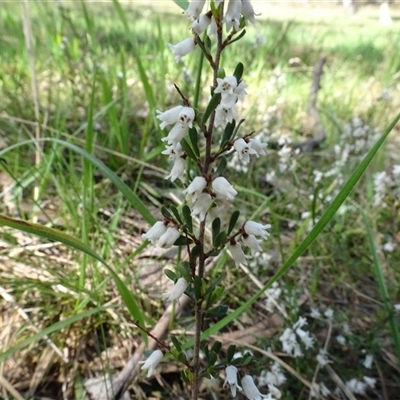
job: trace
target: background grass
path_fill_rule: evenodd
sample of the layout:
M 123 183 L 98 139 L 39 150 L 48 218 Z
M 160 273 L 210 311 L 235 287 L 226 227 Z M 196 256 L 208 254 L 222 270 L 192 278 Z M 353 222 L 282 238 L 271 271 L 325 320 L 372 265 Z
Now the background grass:
M 236 205 L 246 216 L 273 224 L 272 239 L 264 246 L 271 259 L 251 265 L 251 273 L 264 285 L 305 237 L 313 220 L 317 220 L 369 147 L 350 155 L 338 174 L 316 182 L 314 171 L 329 171 L 340 157 L 333 149 L 338 144 L 342 152 L 349 139 L 344 128 L 355 116 L 363 120 L 370 140 L 385 129 L 400 109 L 399 83 L 400 43 L 397 19 L 391 27 L 381 28 L 374 18 L 376 11 L 367 7 L 354 17 L 345 19 L 340 8 L 329 6 L 284 9 L 270 6 L 255 27 L 248 27 L 246 36 L 226 53 L 223 64 L 228 74 L 242 60 L 249 94 L 240 113 L 246 118 L 245 130 L 260 132 L 271 142 L 287 134 L 296 142 L 309 138 L 312 133 L 306 115 L 312 68 L 322 55 L 328 58 L 317 105 L 328 137 L 317 152 L 291 156 L 288 171 L 278 171 L 279 150 L 271 150 L 268 157 L 254 161 L 246 172 L 230 171 L 229 180 L 236 180 L 240 193 Z M 31 2 L 30 9 L 40 109 L 41 137 L 66 140 L 93 154 L 119 176 L 139 198 L 151 205 L 150 211 L 158 218 L 161 204 L 170 204 L 171 193 L 180 196 L 180 189 L 164 179 L 170 166 L 162 155 L 164 134 L 155 121 L 155 109 L 166 110 L 180 99 L 173 86 L 174 82 L 190 97 L 199 58 L 197 52 L 176 65 L 167 46 L 189 36 L 187 21 L 178 13 L 160 13 L 143 6 L 122 5 L 125 22 L 113 4 L 73 3 L 62 8 L 52 3 Z M 373 173 L 399 164 L 399 129 L 395 129 L 382 149 L 342 210 L 280 282 L 287 314 L 284 324 L 294 323 L 299 315 L 308 315 L 311 306 L 334 309 L 333 335 L 343 334 L 343 324 L 350 325 L 346 347 L 330 339 L 332 366 L 343 381 L 369 374 L 379 379 L 375 390 L 369 392 L 369 398 L 394 398 L 399 390 L 399 364 L 392 352 L 396 316 L 387 304 L 399 303 L 399 193 L 392 187 L 379 207 L 373 205 Z M 1 374 L 20 392 L 45 396 L 75 398 L 81 379 L 109 370 L 118 370 L 129 355 L 122 350 L 132 347 L 139 336 L 104 265 L 56 243 L 49 243 L 5 228 L 1 230 L 0 285 L 15 301 L 2 303 L 2 352 L 32 336 L 32 326 L 40 330 L 69 319 L 74 322 L 49 333 L 49 340 L 69 358 L 67 363 L 58 355 L 48 362 L 43 377 L 32 390 L 33 373 L 41 362 L 47 342 L 34 340 L 1 363 Z M 3 193 L 2 213 L 30 220 L 36 215 L 39 222 L 62 230 L 89 245 L 110 265 L 136 297 L 148 326 L 153 326 L 164 306 L 159 295 L 165 286 L 162 267 L 171 263 L 169 258 L 142 247 L 141 233 L 149 227 L 131 204 L 100 171 L 79 154 L 55 141 L 43 142 L 41 165 L 35 166 L 35 146 L 32 142 L 2 153 L 2 176 L 3 192 L 12 181 L 11 198 Z M 0 9 L 1 32 L 0 37 L 0 135 L 3 149 L 34 137 L 36 125 L 29 64 L 22 27 L 21 7 L 6 2 Z M 258 289 L 248 277 L 228 261 L 218 263 L 212 274 L 227 273 L 227 289 L 223 302 L 234 310 Z M 269 316 L 261 300 L 225 331 L 241 329 Z M 316 366 L 314 350 L 303 359 L 286 360 L 299 373 L 311 382 Z M 147 398 L 151 393 L 164 390 L 163 398 L 186 395 L 184 387 L 139 386 L 134 398 Z M 306 387 L 290 374 L 283 390 L 287 399 L 308 398 Z M 309 320 L 309 328 L 321 346 L 326 338 L 327 322 Z M 256 347 L 280 353 L 279 334 L 260 338 Z M 202 74 L 201 106 L 208 100 L 210 74 Z M 362 367 L 363 350 L 376 356 L 372 371 Z M 225 398 L 219 387 L 205 389 L 205 398 Z M 333 390 L 332 376 L 322 370 L 317 378 Z M 392 239 L 398 251 L 383 253 L 381 245 Z M 28 319 L 18 318 L 14 306 L 26 311 Z M 39 186 L 39 200 L 33 205 L 33 186 Z M 360 210 L 364 210 L 372 225 L 367 229 Z M 383 299 L 379 288 L 385 280 L 387 293 Z M 268 366 L 268 360 L 261 357 L 260 371 Z M 104 311 L 92 314 L 93 309 L 102 306 Z M 274 181 L 265 177 L 276 170 Z M 121 350 L 112 354 L 113 345 Z

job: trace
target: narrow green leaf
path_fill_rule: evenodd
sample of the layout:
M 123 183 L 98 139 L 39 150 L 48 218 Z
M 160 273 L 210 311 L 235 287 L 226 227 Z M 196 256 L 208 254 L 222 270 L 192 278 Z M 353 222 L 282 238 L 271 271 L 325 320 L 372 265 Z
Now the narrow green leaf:
M 193 231 L 193 226 L 191 212 L 190 208 L 188 205 L 184 205 L 182 209 L 182 213 L 186 224 L 188 229 L 192 234 Z
M 224 149 L 227 144 L 233 137 L 236 125 L 236 121 L 234 120 L 233 119 L 232 123 L 228 123 L 225 128 L 224 131 L 222 138 L 221 137 L 220 149 Z
M 231 345 L 228 347 L 227 354 L 227 360 L 228 364 L 230 363 L 233 358 L 233 357 L 236 352 L 236 345 Z
M 181 8 L 184 10 L 186 10 L 188 8 L 189 4 L 188 0 L 173 0 L 175 4 L 176 4 Z
M 164 269 L 164 272 L 167 277 L 173 281 L 175 281 L 176 277 L 176 273 L 173 271 L 169 269 Z
M 202 126 L 206 123 L 209 118 L 211 114 L 216 108 L 220 102 L 221 100 L 221 94 L 219 93 L 213 95 L 209 103 L 203 116 L 202 125 L 201 123 Z
M 183 224 L 183 222 L 178 210 L 175 205 L 171 204 L 173 205 L 170 205 L 170 209 L 174 216 L 177 221 L 181 224 Z
M 161 209 L 161 213 L 165 218 L 169 219 L 173 219 L 172 215 L 171 214 L 168 209 L 164 206 L 162 206 Z
M 228 45 L 230 45 L 239 40 L 246 34 L 246 30 L 244 30 L 246 29 L 242 30 L 240 34 L 229 42 Z
M 240 211 L 239 210 L 235 210 L 232 214 L 229 223 L 229 225 L 227 233 L 228 235 L 231 233 L 235 226 L 238 220 L 240 215 Z
M 200 156 L 200 151 L 198 145 L 198 134 L 196 128 L 195 129 L 194 127 L 189 129 L 189 136 L 192 146 L 192 148 L 197 158 L 201 157 Z
M 215 238 L 215 240 L 213 240 L 213 245 L 218 248 L 225 245 L 227 241 L 227 234 L 225 231 L 221 231 Z
M 173 344 L 178 351 L 178 352 L 182 352 L 182 349 L 180 343 L 176 337 L 172 335 L 171 336 L 170 338 Z
M 221 226 L 221 219 L 218 217 L 214 219 L 212 223 L 212 234 L 213 246 L 216 247 L 217 247 L 215 243 L 217 237 L 220 232 Z
M 234 71 L 233 76 L 235 76 L 239 84 L 240 80 L 241 81 L 243 74 L 244 70 L 244 66 L 243 63 L 239 62 L 236 67 Z
M 48 239 L 53 241 L 60 242 L 66 245 L 82 252 L 92 257 L 103 264 L 111 274 L 113 279 L 117 286 L 119 292 L 125 304 L 133 317 L 137 320 L 139 324 L 143 326 L 144 318 L 131 291 L 125 285 L 119 277 L 109 265 L 94 251 L 80 240 L 63 232 L 37 224 L 25 221 L 15 219 L 0 215 L 0 226 L 5 226 Z
M 197 159 L 197 158 L 193 150 L 188 142 L 183 138 L 180 143 L 184 151 L 192 160 L 196 161 Z
M 223 176 L 224 174 L 224 172 L 227 166 L 227 161 L 226 157 L 222 156 L 219 157 L 220 161 L 216 170 L 215 175 L 216 176 Z

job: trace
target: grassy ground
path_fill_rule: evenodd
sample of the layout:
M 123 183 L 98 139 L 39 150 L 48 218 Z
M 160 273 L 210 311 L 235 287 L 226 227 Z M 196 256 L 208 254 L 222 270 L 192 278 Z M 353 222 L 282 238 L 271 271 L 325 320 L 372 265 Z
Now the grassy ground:
M 170 204 L 172 195 L 180 197 L 179 189 L 164 179 L 168 172 L 168 163 L 160 153 L 164 148 L 154 109 L 164 110 L 178 101 L 173 82 L 189 95 L 195 79 L 198 53 L 186 58 L 183 64 L 176 64 L 166 44 L 178 42 L 188 35 L 187 22 L 179 13 L 159 13 L 143 6 L 125 5 L 126 27 L 112 4 L 78 3 L 62 8 L 53 3 L 31 2 L 30 13 L 37 95 L 32 94 L 32 74 L 22 26 L 22 8 L 7 2 L 0 9 L 1 32 L 0 37 L 0 144 L 2 198 L 1 213 L 54 227 L 81 239 L 111 265 L 135 296 L 148 326 L 152 327 L 165 307 L 159 295 L 166 285 L 162 267 L 175 268 L 170 257 L 141 246 L 141 235 L 149 226 L 102 172 L 60 141 L 66 141 L 92 152 L 123 180 L 158 218 L 160 205 Z M 230 179 L 237 182 L 240 194 L 236 205 L 244 215 L 273 224 L 272 234 L 264 249 L 267 255 L 250 265 L 248 273 L 235 268 L 228 258 L 221 259 L 210 275 L 227 274 L 227 290 L 222 300 L 232 311 L 257 290 L 257 283 L 265 284 L 307 234 L 375 140 L 400 110 L 400 36 L 397 18 L 392 26 L 382 29 L 374 19 L 376 9 L 369 7 L 350 19 L 343 16 L 340 8 L 308 6 L 284 8 L 274 5 L 263 10 L 263 17 L 223 61 L 228 72 L 240 61 L 244 63 L 249 95 L 240 114 L 245 115 L 247 127 L 273 142 L 285 136 L 298 143 L 313 136 L 306 113 L 313 66 L 322 55 L 328 57 L 317 102 L 327 138 L 318 150 L 285 158 L 278 148 L 251 164 L 246 171 L 230 171 Z M 265 351 L 273 352 L 295 370 L 285 372 L 287 380 L 280 388 L 286 399 L 309 399 L 306 382 L 323 382 L 332 392 L 339 383 L 366 376 L 377 378 L 376 388 L 367 390 L 366 399 L 397 399 L 400 392 L 399 365 L 395 328 L 400 319 L 386 305 L 400 303 L 400 196 L 397 185 L 388 185 L 378 202 L 372 174 L 385 170 L 394 180 L 393 165 L 400 164 L 399 131 L 396 127 L 341 210 L 279 283 L 282 293 L 278 300 L 280 311 L 273 311 L 278 328 L 272 331 L 262 324 L 257 338 L 242 336 L 242 351 L 251 347 L 260 365 L 251 371 L 256 377 L 271 367 Z M 141 339 L 106 268 L 99 262 L 55 242 L 47 241 L 7 228 L 1 228 L 0 237 L 0 352 L 10 352 L 0 357 L 0 398 L 18 398 L 11 388 L 27 397 L 81 398 L 82 379 L 121 369 Z M 179 367 L 166 366 L 158 379 L 142 380 L 132 390 L 132 398 L 189 398 L 179 379 Z M 292 359 L 282 352 L 279 337 L 285 327 L 292 325 L 300 316 L 308 316 L 308 328 L 318 344 L 301 358 Z M 261 299 L 219 335 L 230 335 L 271 318 L 271 306 Z M 204 399 L 228 398 L 220 383 L 203 387 Z M 317 368 L 318 347 L 327 346 L 331 368 Z M 191 327 L 191 312 L 171 327 L 178 336 Z M 310 319 L 311 307 L 334 310 L 333 318 Z M 58 328 L 45 339 L 32 336 L 57 323 Z M 204 73 L 203 103 L 207 100 L 210 78 Z M 53 140 L 41 142 L 38 160 L 34 135 Z M 371 369 L 362 365 L 367 353 L 375 356 Z M 86 312 L 73 323 L 62 322 Z M 337 335 L 345 337 L 345 343 L 338 343 Z M 389 294 L 382 296 L 384 282 Z M 396 246 L 388 252 L 387 242 Z

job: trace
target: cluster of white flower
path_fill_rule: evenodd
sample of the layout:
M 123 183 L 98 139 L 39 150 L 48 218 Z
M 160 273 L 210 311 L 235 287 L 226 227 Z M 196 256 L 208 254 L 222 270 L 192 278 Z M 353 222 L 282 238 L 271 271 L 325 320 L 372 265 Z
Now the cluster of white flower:
M 262 251 L 260 244 L 262 240 L 256 237 L 260 237 L 265 240 L 270 236 L 269 232 L 267 230 L 271 228 L 270 224 L 263 225 L 259 223 L 252 221 L 247 221 L 243 226 L 241 238 L 244 245 L 248 246 L 253 254 L 257 252 Z M 240 244 L 236 241 L 232 241 L 229 249 L 231 256 L 235 262 L 237 268 L 240 264 L 247 265 L 247 260 L 250 256 L 246 256 Z
M 294 324 L 292 328 L 286 328 L 282 335 L 281 335 L 279 339 L 281 342 L 283 351 L 295 357 L 299 357 L 303 356 L 300 346 L 297 340 L 297 335 L 303 343 L 307 349 L 314 347 L 314 341 L 309 332 L 302 329 L 307 323 L 307 319 L 303 317 L 299 317 L 298 321 Z
M 282 370 L 282 369 L 279 363 L 275 362 L 271 366 L 270 370 L 265 370 L 261 371 L 260 375 L 258 378 L 258 384 L 261 386 L 274 385 L 272 386 L 278 387 L 285 383 L 286 381 L 286 377 Z
M 206 0 L 192 0 L 189 5 L 185 13 L 192 22 L 190 27 L 194 35 L 200 35 L 208 28 L 209 35 L 217 35 L 217 25 L 213 15 L 210 12 L 202 13 Z M 240 30 L 242 18 L 243 15 L 243 22 L 248 21 L 254 24 L 256 15 L 250 0 L 229 0 L 228 6 L 225 14 L 224 21 L 227 33 L 233 29 L 236 32 Z M 172 51 L 176 61 L 180 61 L 183 57 L 192 52 L 195 48 L 197 43 L 196 36 L 187 38 L 175 45 L 169 44 L 169 46 Z M 215 7 L 219 7 L 221 0 L 214 0 Z
M 232 397 L 236 397 L 237 390 L 243 391 L 247 398 L 251 400 L 260 400 L 264 399 L 273 400 L 281 398 L 281 392 L 272 384 L 268 384 L 269 394 L 265 395 L 260 392 L 254 382 L 253 377 L 247 374 L 241 377 L 241 385 L 239 387 L 237 373 L 238 375 L 238 369 L 234 366 L 230 365 L 225 368 L 226 378 L 223 387 L 229 386 L 232 396 Z
M 377 379 L 365 376 L 364 375 L 363 380 L 359 380 L 355 378 L 354 378 L 350 380 L 345 383 L 346 387 L 353 393 L 356 394 L 365 395 L 366 390 L 369 388 L 373 389 L 374 388 L 376 383 L 376 380 Z
M 148 232 L 142 235 L 143 238 L 149 240 L 151 243 L 156 244 L 160 247 L 166 249 L 172 247 L 176 240 L 179 238 L 180 234 L 176 227 L 168 227 L 168 224 L 163 221 L 158 221 L 152 226 Z
M 376 207 L 381 207 L 384 202 L 385 198 L 389 193 L 400 198 L 400 192 L 399 188 L 400 184 L 400 164 L 393 166 L 391 171 L 389 173 L 385 171 L 378 172 L 373 175 L 374 192 L 373 205 Z

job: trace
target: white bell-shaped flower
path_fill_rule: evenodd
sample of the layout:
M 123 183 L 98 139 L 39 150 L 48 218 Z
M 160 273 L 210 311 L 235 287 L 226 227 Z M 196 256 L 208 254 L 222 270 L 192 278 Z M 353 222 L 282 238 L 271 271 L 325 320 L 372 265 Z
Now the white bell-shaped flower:
M 181 145 L 179 144 L 181 143 L 176 143 L 178 144 L 174 146 L 174 145 L 167 146 L 165 150 L 160 153 L 162 154 L 170 156 L 169 157 L 169 159 L 174 160 L 177 158 L 178 158 L 183 154 L 183 150 Z
M 179 178 L 183 183 L 184 179 L 184 176 L 186 164 L 186 160 L 185 160 L 181 157 L 179 157 L 175 159 L 174 164 L 169 175 L 164 178 L 166 179 L 170 179 L 172 183 L 173 182 L 177 179 Z
M 167 231 L 167 227 L 164 223 L 163 221 L 158 221 L 153 225 L 147 233 L 141 235 L 144 239 L 148 239 L 153 244 L 157 242 L 163 234 Z
M 235 366 L 230 365 L 225 368 L 226 377 L 223 386 L 224 387 L 227 385 L 229 385 L 231 391 L 232 397 L 236 397 L 237 389 L 241 391 L 242 389 L 238 384 L 237 374 L 238 370 Z
M 232 27 L 233 27 L 235 31 L 239 31 L 240 25 L 240 20 L 242 8 L 242 1 L 240 0 L 229 0 L 229 2 L 226 14 L 224 19 L 226 24 L 226 32 L 230 31 Z
M 195 117 L 195 112 L 193 108 L 189 107 L 183 107 L 179 114 L 179 120 L 182 125 L 183 126 L 187 127 L 192 128 L 192 123 Z
M 222 127 L 226 125 L 226 123 L 230 122 L 230 124 L 233 120 L 237 120 L 239 118 L 236 109 L 236 105 L 226 104 L 222 102 L 216 107 L 215 122 L 215 126 L 217 127 L 221 126 Z
M 199 35 L 205 31 L 211 23 L 211 18 L 206 14 L 202 14 L 191 24 L 190 28 L 191 28 L 193 33 Z
M 242 240 L 244 244 L 250 248 L 252 255 L 257 252 L 262 252 L 262 248 L 261 248 L 260 244 L 262 241 L 263 240 L 259 240 L 253 235 L 248 235 L 245 237 L 246 236 L 242 236 Z
M 234 94 L 237 95 L 240 100 L 243 100 L 247 93 L 245 89 L 248 85 L 243 81 L 241 81 L 234 90 Z
M 263 143 L 256 139 L 250 139 L 250 144 L 251 148 L 255 150 L 256 154 L 255 154 L 257 158 L 261 155 L 267 155 L 265 148 L 267 147 L 267 143 Z
M 173 53 L 175 61 L 178 62 L 185 56 L 191 52 L 195 49 L 195 45 L 194 38 L 190 37 L 176 44 L 177 45 L 168 44 L 169 47 Z
M 200 194 L 204 190 L 207 185 L 207 182 L 204 177 L 200 176 L 198 176 L 193 179 L 193 180 L 189 185 L 182 193 L 186 195 L 186 199 L 189 201 L 195 202 Z
M 217 78 L 217 82 L 218 84 L 214 92 L 215 93 L 221 93 L 221 97 L 223 98 L 229 95 L 233 95 L 234 94 L 234 90 L 237 86 L 238 85 L 237 80 L 235 76 L 227 76 L 222 79 L 221 78 Z
M 183 125 L 179 122 L 177 122 L 166 137 L 160 140 L 165 141 L 169 144 L 175 147 L 177 146 L 180 141 L 181 141 L 188 131 L 188 127 Z
M 158 114 L 156 118 L 162 121 L 159 128 L 163 129 L 167 126 L 173 124 L 174 124 L 179 121 L 179 117 L 180 113 L 184 107 L 180 105 L 168 110 L 164 112 L 159 111 L 161 110 L 156 110 L 157 115 Z
M 250 162 L 250 155 L 257 155 L 257 151 L 252 148 L 251 145 L 241 138 L 234 141 L 234 147 L 237 152 L 239 159 L 239 160 L 243 160 L 243 162 L 248 163 Z
M 171 289 L 171 290 L 167 292 L 162 294 L 163 298 L 165 298 L 169 301 L 179 300 L 179 299 L 184 293 L 188 285 L 188 282 L 182 277 L 177 280 L 177 281 Z
M 264 395 L 260 392 L 256 386 L 252 377 L 252 376 L 248 375 L 244 375 L 244 376 L 241 380 L 242 387 L 244 392 L 246 396 L 249 400 L 262 400 L 263 398 L 267 398 L 270 396 L 268 395 Z
M 204 7 L 205 1 L 206 0 L 191 0 L 189 5 L 187 9 L 186 8 L 185 13 L 189 19 L 193 20 L 198 18 L 200 15 Z
M 163 354 L 161 350 L 155 350 L 148 358 L 146 361 L 139 361 L 139 364 L 143 364 L 141 368 L 141 370 L 148 370 L 147 376 L 148 378 L 153 374 L 154 370 L 163 357 Z
M 257 223 L 253 221 L 247 221 L 244 225 L 244 231 L 249 235 L 261 236 L 263 239 L 267 239 L 270 235 L 270 233 L 266 230 L 271 228 L 270 224 L 263 225 L 259 223 Z
M 238 243 L 233 244 L 235 245 L 230 245 L 229 250 L 229 252 L 231 256 L 235 263 L 235 266 L 239 268 L 240 264 L 247 265 L 246 255 L 245 254 L 242 249 L 240 244 Z
M 168 227 L 166 231 L 159 239 L 157 243 L 158 246 L 166 249 L 172 247 L 177 239 L 181 236 L 178 230 L 174 227 Z
M 232 201 L 237 194 L 238 193 L 228 181 L 223 177 L 218 177 L 214 179 L 212 183 L 212 187 L 215 193 L 217 198 Z
M 252 5 L 250 0 L 242 0 L 242 8 L 241 12 L 242 14 L 245 18 L 247 20 L 253 24 L 255 23 L 255 16 L 258 16 L 262 14 L 256 14 L 254 11 L 253 5 Z
M 207 213 L 208 212 L 213 200 L 210 194 L 202 192 L 202 193 L 198 194 L 197 197 L 196 201 L 193 203 L 192 208 L 191 215 L 194 216 L 199 215 L 199 217 L 200 221 L 204 221 L 205 218 Z

